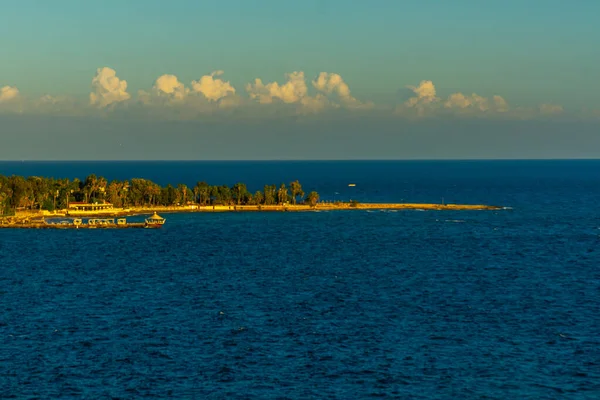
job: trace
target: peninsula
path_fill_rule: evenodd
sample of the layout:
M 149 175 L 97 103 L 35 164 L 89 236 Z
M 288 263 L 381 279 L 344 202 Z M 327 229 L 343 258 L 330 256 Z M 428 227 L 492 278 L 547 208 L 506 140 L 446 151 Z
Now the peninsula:
M 12 176 L 8 177 L 0 175 L 0 223 L 7 223 L 56 217 L 118 217 L 143 214 L 185 212 L 258 212 L 281 211 L 297 212 L 303 211 L 358 210 L 390 209 L 397 210 L 419 209 L 424 210 L 499 210 L 503 207 L 484 205 L 399 203 L 363 203 L 355 200 L 347 202 L 335 201 L 322 201 L 316 191 L 305 193 L 299 181 L 274 185 L 264 185 L 263 189 L 251 193 L 245 184 L 240 182 L 232 186 L 222 185 L 213 185 L 200 181 L 191 188 L 184 184 L 161 186 L 149 180 L 138 178 L 122 181 L 115 180 L 108 182 L 105 178 L 90 175 L 83 180 L 57 179 L 34 176 L 30 177 Z

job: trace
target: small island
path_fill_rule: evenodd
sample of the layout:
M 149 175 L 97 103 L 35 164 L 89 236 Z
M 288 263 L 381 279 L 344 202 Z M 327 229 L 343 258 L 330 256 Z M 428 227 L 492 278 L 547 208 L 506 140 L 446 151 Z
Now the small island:
M 115 180 L 109 182 L 104 178 L 91 174 L 83 180 L 58 179 L 34 176 L 29 177 L 0 175 L 0 225 L 9 225 L 33 223 L 45 218 L 64 217 L 74 218 L 89 217 L 119 217 L 144 214 L 182 212 L 221 212 L 318 211 L 341 210 L 390 209 L 452 210 L 499 210 L 503 207 L 484 205 L 397 203 L 361 203 L 357 201 L 344 202 L 340 201 L 329 202 L 323 201 L 315 190 L 306 193 L 298 180 L 285 184 L 276 185 L 270 184 L 264 185 L 263 189 L 251 193 L 245 184 L 240 182 L 232 186 L 222 185 L 212 185 L 200 180 L 193 188 L 183 184 L 162 186 L 147 179 L 137 178 L 123 181 Z

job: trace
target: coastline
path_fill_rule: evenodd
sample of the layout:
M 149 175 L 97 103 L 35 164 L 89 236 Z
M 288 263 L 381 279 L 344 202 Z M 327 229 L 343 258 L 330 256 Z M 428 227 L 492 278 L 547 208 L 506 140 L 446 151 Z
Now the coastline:
M 476 204 L 472 205 L 462 204 L 407 203 L 320 203 L 314 206 L 301 204 L 297 205 L 288 204 L 284 205 L 230 205 L 200 206 L 196 205 L 184 206 L 131 207 L 98 211 L 70 211 L 62 210 L 55 212 L 44 211 L 38 212 L 17 212 L 15 216 L 9 217 L 0 217 L 0 220 L 19 220 L 53 218 L 110 217 L 120 217 L 160 213 L 166 214 L 175 213 L 194 213 L 201 212 L 205 213 L 220 212 L 304 212 L 350 210 L 441 210 L 463 211 L 502 210 L 506 207 Z

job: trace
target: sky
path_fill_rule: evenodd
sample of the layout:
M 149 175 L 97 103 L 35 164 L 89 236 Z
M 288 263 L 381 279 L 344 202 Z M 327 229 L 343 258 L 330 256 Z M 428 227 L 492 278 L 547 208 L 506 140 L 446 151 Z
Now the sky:
M 600 150 L 593 152 L 600 125 L 600 51 L 599 2 L 587 0 L 571 3 L 557 0 L 493 1 L 374 0 L 367 2 L 333 0 L 275 1 L 111 0 L 92 2 L 76 0 L 24 0 L 0 2 L 0 159 L 232 159 L 457 158 L 566 158 L 600 157 Z M 78 140 L 73 144 L 65 132 L 77 132 Z M 151 136 L 144 146 L 133 145 Z M 243 152 L 234 148 L 238 142 L 244 145 Z M 312 146 L 296 138 L 298 134 Z M 496 134 L 504 138 L 500 146 Z

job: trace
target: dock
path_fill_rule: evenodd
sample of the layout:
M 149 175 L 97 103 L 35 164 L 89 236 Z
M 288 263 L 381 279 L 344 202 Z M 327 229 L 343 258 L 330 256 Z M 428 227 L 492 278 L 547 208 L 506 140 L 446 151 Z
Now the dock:
M 0 229 L 6 228 L 7 229 L 124 229 L 139 228 L 154 229 L 162 227 L 166 220 L 155 213 L 155 214 L 148 218 L 143 222 L 127 222 L 126 218 L 119 218 L 115 220 L 114 218 L 91 218 L 84 222 L 82 218 L 73 218 L 72 220 L 52 221 L 47 221 L 44 219 L 26 220 L 12 220 L 6 219 L 0 220 Z

